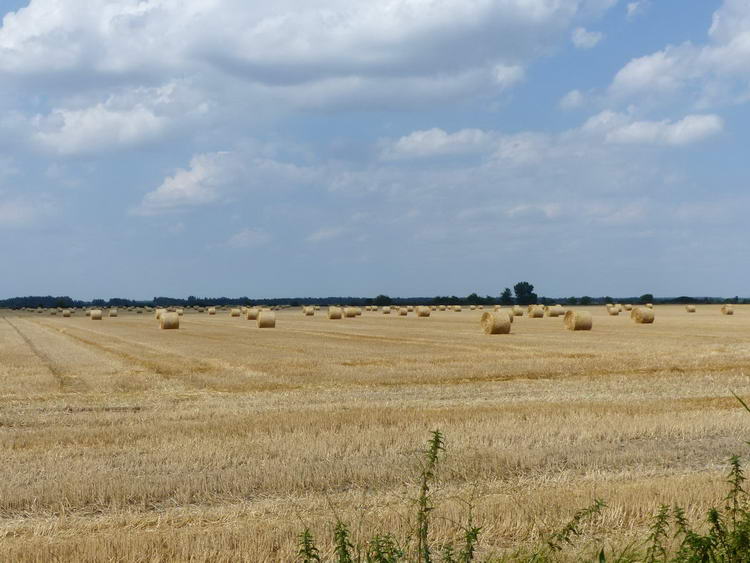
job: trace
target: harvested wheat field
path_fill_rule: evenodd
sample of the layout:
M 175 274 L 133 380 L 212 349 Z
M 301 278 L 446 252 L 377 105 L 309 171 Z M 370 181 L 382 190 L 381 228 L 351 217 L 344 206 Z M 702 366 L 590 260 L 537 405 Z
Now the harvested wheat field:
M 718 306 L 700 306 L 689 315 L 683 306 L 655 306 L 654 324 L 635 324 L 628 315 L 610 316 L 604 307 L 578 308 L 592 313 L 592 331 L 566 331 L 562 317 L 515 317 L 510 334 L 485 335 L 480 326 L 481 311 L 435 311 L 427 318 L 366 311 L 360 317 L 331 320 L 325 315 L 303 316 L 299 309 L 277 310 L 275 330 L 261 330 L 247 318 L 185 312 L 177 330 L 160 330 L 158 320 L 128 310 L 94 323 L 81 313 L 68 317 L 0 311 L 0 432 L 3 456 L 0 490 L 0 561 L 293 561 L 300 530 L 309 526 L 325 560 L 331 556 L 331 533 L 337 516 L 350 523 L 354 538 L 386 530 L 405 534 L 412 521 L 420 454 L 433 428 L 443 431 L 448 449 L 439 467 L 431 534 L 436 541 L 451 539 L 471 502 L 475 522 L 482 527 L 478 553 L 486 560 L 534 545 L 598 497 L 609 505 L 584 531 L 579 547 L 596 538 L 621 546 L 645 529 L 660 504 L 682 504 L 696 521 L 725 494 L 724 476 L 730 454 L 744 454 L 750 434 L 750 416 L 731 394 L 750 398 L 750 307 L 735 306 L 733 316 L 722 315 Z

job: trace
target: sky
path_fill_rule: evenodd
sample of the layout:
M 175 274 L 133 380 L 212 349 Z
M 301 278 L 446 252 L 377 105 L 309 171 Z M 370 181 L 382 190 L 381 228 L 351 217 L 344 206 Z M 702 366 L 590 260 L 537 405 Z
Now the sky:
M 175 296 L 365 296 L 494 295 L 522 279 L 533 283 L 539 295 L 750 295 L 748 156 L 750 131 L 750 0 L 275 0 L 0 0 L 0 297 L 47 294 L 86 298 Z

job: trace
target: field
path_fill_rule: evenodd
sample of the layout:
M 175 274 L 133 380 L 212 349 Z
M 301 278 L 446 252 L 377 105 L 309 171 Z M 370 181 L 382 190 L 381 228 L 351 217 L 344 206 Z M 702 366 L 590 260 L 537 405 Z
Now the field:
M 597 497 L 609 504 L 580 540 L 582 547 L 595 538 L 621 546 L 643 531 L 660 503 L 680 503 L 696 521 L 725 494 L 724 476 L 731 453 L 745 454 L 750 418 L 731 393 L 750 398 L 750 307 L 735 306 L 735 316 L 722 316 L 714 304 L 689 315 L 682 306 L 657 306 L 654 325 L 635 325 L 626 313 L 611 318 L 602 307 L 590 308 L 595 322 L 592 332 L 564 331 L 562 318 L 516 318 L 511 335 L 485 336 L 479 329 L 479 311 L 433 312 L 431 318 L 401 317 L 366 311 L 360 318 L 328 321 L 324 310 L 305 318 L 298 309 L 277 312 L 277 329 L 262 330 L 221 310 L 216 316 L 187 312 L 178 331 L 160 331 L 152 314 L 120 313 L 120 317 L 92 322 L 79 312 L 72 318 L 0 310 L 0 473 L 0 561 L 106 560 L 149 561 L 292 561 L 299 532 L 308 525 L 326 553 L 336 516 L 351 522 L 354 535 L 408 530 L 420 458 L 431 429 L 443 431 L 448 449 L 440 470 L 432 536 L 450 540 L 469 503 L 482 530 L 480 548 L 483 557 L 533 545 Z

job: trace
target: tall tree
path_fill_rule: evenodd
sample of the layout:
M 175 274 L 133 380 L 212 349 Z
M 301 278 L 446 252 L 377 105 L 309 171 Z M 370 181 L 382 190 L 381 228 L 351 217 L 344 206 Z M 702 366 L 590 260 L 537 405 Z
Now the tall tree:
M 502 292 L 500 296 L 500 304 L 503 305 L 508 305 L 508 306 L 513 304 L 513 299 L 511 289 L 506 287 Z
M 534 286 L 528 282 L 524 281 L 514 285 L 514 290 L 516 298 L 516 302 L 520 305 L 538 304 L 538 296 L 534 292 Z

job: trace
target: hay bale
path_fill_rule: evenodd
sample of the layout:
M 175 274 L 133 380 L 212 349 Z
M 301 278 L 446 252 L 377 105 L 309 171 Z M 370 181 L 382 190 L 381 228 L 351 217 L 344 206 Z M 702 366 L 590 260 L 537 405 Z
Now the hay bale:
M 646 303 L 645 306 L 646 308 L 653 309 L 653 307 L 654 307 L 652 303 Z
M 470 310 L 476 310 L 476 305 L 470 305 Z
M 246 319 L 249 320 L 257 320 L 262 311 L 260 309 L 256 308 L 248 308 L 246 314 Z
M 102 315 L 102 310 L 97 309 L 95 310 L 91 310 L 90 312 L 90 316 L 91 320 L 102 320 L 103 314 Z
M 216 307 L 209 307 L 207 310 L 208 315 L 216 315 Z
M 543 308 L 539 307 L 534 307 L 529 310 L 527 314 L 529 318 L 543 318 L 544 316 L 544 312 Z
M 160 320 L 162 316 L 168 312 L 166 309 L 161 308 L 157 308 L 155 311 L 155 318 L 156 320 Z
M 257 328 L 275 328 L 276 322 L 276 316 L 274 312 L 270 311 L 261 311 L 257 318 Z
M 343 311 L 343 314 L 344 318 L 354 318 L 358 316 L 357 313 L 357 308 L 353 307 L 345 307 Z
M 418 306 L 416 309 L 416 316 L 421 318 L 430 317 L 431 315 L 431 310 L 429 307 L 423 306 Z
M 313 307 L 303 307 L 302 311 L 304 316 L 314 316 L 315 311 Z
M 136 312 L 136 314 L 143 314 L 144 311 L 141 309 L 137 309 Z
M 564 309 L 559 305 L 555 305 L 547 308 L 545 312 L 546 316 L 555 318 L 564 315 L 565 313 Z
M 357 316 L 362 316 L 363 312 L 362 313 L 362 308 L 358 307 L 355 307 L 356 315 Z
M 635 323 L 640 324 L 652 324 L 655 318 L 654 311 L 651 309 L 644 307 L 638 307 L 633 309 L 631 313 L 631 317 Z
M 618 316 L 620 312 L 620 311 L 617 307 L 613 306 L 609 306 L 611 307 L 607 307 L 607 311 L 610 316 Z
M 168 311 L 161 315 L 160 322 L 160 329 L 164 330 L 168 330 L 179 329 L 180 318 L 177 312 L 168 312 Z
M 57 311 L 53 310 L 51 310 L 50 313 L 51 316 L 55 316 L 57 315 Z
M 230 315 L 232 317 L 240 317 L 241 313 L 241 310 L 238 308 L 233 308 L 232 310 L 231 308 Z
M 446 305 L 439 305 L 438 307 L 439 311 L 446 311 Z
M 460 305 L 456 305 L 453 307 L 453 311 L 456 312 L 460 312 L 462 311 L 462 307 Z
M 184 309 L 180 308 L 179 307 L 176 311 L 176 312 L 180 317 L 184 315 Z
M 502 310 L 502 306 L 500 305 L 494 305 L 493 309 L 494 311 L 498 311 Z
M 333 320 L 337 320 L 342 319 L 343 313 L 342 308 L 333 306 L 328 308 L 328 314 L 327 312 L 328 319 Z M 386 311 L 384 308 L 384 314 Z M 387 312 L 390 313 L 389 309 Z
M 389 315 L 391 312 L 391 308 L 388 306 L 384 306 L 382 309 L 382 314 L 387 315 Z
M 584 311 L 578 311 L 568 310 L 564 317 L 564 322 L 566 329 L 574 331 L 587 331 L 592 329 L 593 320 L 591 313 Z
M 71 311 L 69 310 L 63 310 L 62 315 L 63 317 L 67 318 L 71 317 Z
M 631 304 L 624 304 L 623 307 L 625 311 L 632 311 L 633 307 L 633 305 Z
M 85 312 L 85 316 L 90 317 L 91 311 L 92 310 L 88 310 Z
M 686 311 L 689 313 L 695 313 L 696 311 L 696 306 L 694 305 L 686 305 Z
M 724 315 L 733 315 L 734 311 L 733 306 L 729 304 L 726 304 L 721 307 L 721 314 Z
M 515 316 L 523 316 L 523 308 L 518 305 L 514 305 L 512 309 L 512 315 Z
M 414 311 L 414 307 L 411 305 L 406 306 L 407 312 L 412 312 Z
M 406 316 L 408 315 L 408 311 L 407 308 L 401 307 L 399 310 L 399 315 L 402 316 Z
M 118 310 L 116 309 L 111 309 L 109 312 L 109 317 L 118 317 Z
M 485 334 L 509 334 L 511 330 L 511 325 L 510 316 L 506 313 L 501 311 L 497 312 L 489 312 L 489 311 L 482 314 L 480 322 L 482 328 Z

